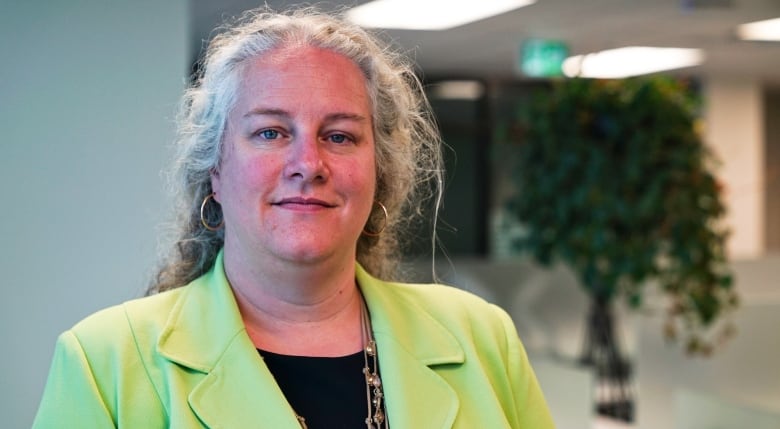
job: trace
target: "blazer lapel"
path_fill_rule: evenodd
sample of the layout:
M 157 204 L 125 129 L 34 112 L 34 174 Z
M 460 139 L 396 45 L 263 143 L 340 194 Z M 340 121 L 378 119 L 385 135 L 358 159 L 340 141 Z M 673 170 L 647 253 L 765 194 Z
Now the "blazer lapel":
M 390 427 L 401 428 L 425 428 L 430 429 L 451 428 L 457 414 L 459 403 L 456 394 L 446 382 L 428 366 L 422 363 L 387 334 L 376 334 L 380 361 L 380 366 Z
M 247 334 L 232 292 L 224 274 L 222 254 L 220 251 L 214 266 L 210 272 L 190 285 L 174 308 L 158 340 L 158 349 L 161 355 L 178 364 L 203 374 L 202 378 L 193 376 L 196 381 L 189 391 L 188 402 L 192 410 L 206 427 L 213 428 L 242 428 L 255 427 L 287 429 L 299 429 L 295 415 Z
M 300 429 L 294 413 L 272 376 L 257 353 L 251 353 L 255 349 L 247 336 L 242 335 L 234 341 L 214 367 L 192 391 L 188 399 L 191 408 L 208 428 L 261 428 Z
M 390 426 L 400 428 L 423 428 L 430 429 L 451 428 L 458 412 L 459 402 L 457 395 L 445 380 L 434 371 L 435 366 L 450 364 L 461 364 L 465 360 L 463 349 L 452 334 L 421 307 L 396 291 L 394 285 L 385 283 L 370 276 L 358 265 L 357 278 L 371 314 L 372 326 L 377 343 L 379 361 Z

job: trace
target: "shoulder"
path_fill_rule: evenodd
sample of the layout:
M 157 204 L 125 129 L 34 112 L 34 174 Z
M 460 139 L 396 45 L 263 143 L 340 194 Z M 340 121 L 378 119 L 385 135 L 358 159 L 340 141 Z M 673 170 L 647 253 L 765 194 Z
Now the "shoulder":
M 456 326 L 465 324 L 471 327 L 479 327 L 491 330 L 504 330 L 507 323 L 511 323 L 507 314 L 502 308 L 468 291 L 451 286 L 439 284 L 388 283 L 388 287 L 403 300 L 418 306 L 438 320 L 444 322 L 448 326 Z
M 174 292 L 138 299 L 101 310 L 87 317 L 59 336 L 55 349 L 48 379 L 34 427 L 84 427 L 86 422 L 103 427 L 114 427 L 118 419 L 135 422 L 131 427 L 161 427 L 151 423 L 164 414 L 158 393 L 148 369 L 157 344 L 155 332 L 163 328 L 167 316 L 183 291 Z
M 435 329 L 442 328 L 447 331 L 462 344 L 489 348 L 497 346 L 502 351 L 507 345 L 507 340 L 518 337 L 513 323 L 507 313 L 499 307 L 470 292 L 450 286 L 438 284 L 421 284 L 381 281 L 362 272 L 357 275 L 370 306 L 373 299 L 375 309 L 393 326 L 405 332 L 422 330 L 427 327 Z
M 155 295 L 131 300 L 124 303 L 103 309 L 88 316 L 73 326 L 69 331 L 75 338 L 87 354 L 110 352 L 112 348 L 115 353 L 123 353 L 129 347 L 135 348 L 137 343 L 148 343 L 154 341 L 165 324 L 170 313 L 186 289 L 185 287 Z
M 490 314 L 494 312 L 497 306 L 468 291 L 451 286 L 433 283 L 429 284 L 390 282 L 385 282 L 385 286 L 392 294 L 397 295 L 399 299 L 415 303 L 435 313 L 441 313 L 463 315 L 479 315 L 485 313 Z

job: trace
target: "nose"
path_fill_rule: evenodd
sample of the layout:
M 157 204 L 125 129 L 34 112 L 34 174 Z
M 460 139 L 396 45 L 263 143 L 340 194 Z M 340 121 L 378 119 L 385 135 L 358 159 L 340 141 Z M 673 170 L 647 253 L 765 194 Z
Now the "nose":
M 295 138 L 289 148 L 289 152 L 284 174 L 286 178 L 308 182 L 321 182 L 327 180 L 329 176 L 329 172 L 321 145 L 316 137 L 306 136 L 300 136 Z

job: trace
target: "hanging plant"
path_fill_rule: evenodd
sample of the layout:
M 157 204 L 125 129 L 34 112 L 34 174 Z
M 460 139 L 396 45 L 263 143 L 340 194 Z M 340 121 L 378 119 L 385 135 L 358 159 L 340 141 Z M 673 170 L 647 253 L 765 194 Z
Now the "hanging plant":
M 688 354 L 708 354 L 734 331 L 730 323 L 714 325 L 738 305 L 724 247 L 728 232 L 720 223 L 725 211 L 721 196 L 721 186 L 713 174 L 714 160 L 697 127 L 698 99 L 684 83 L 670 78 L 657 77 L 616 81 L 577 79 L 554 82 L 553 88 L 524 105 L 505 138 L 514 145 L 517 162 L 515 181 L 518 190 L 507 207 L 526 227 L 526 232 L 515 245 L 545 265 L 561 260 L 573 268 L 592 298 L 607 303 L 621 295 L 633 307 L 641 307 L 648 284 L 659 284 L 669 303 L 664 331 L 667 338 L 683 340 Z

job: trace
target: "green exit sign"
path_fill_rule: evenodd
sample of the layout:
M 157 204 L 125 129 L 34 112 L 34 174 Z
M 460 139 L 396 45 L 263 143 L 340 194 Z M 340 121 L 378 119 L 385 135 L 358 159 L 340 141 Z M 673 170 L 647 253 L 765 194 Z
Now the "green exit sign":
M 524 74 L 531 77 L 546 77 L 561 76 L 562 72 L 561 67 L 564 60 L 568 57 L 569 53 L 568 47 L 564 42 L 553 40 L 532 38 L 523 42 L 520 49 L 520 71 Z

